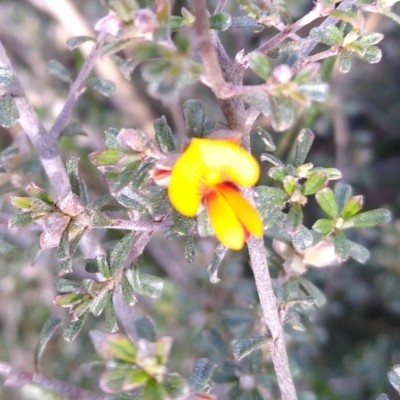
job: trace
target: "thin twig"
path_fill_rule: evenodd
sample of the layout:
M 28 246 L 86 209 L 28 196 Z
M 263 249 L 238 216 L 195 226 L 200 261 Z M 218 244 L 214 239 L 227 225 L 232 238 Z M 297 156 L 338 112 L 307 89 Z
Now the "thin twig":
M 60 135 L 61 131 L 68 119 L 76 102 L 82 93 L 84 82 L 92 70 L 96 61 L 100 55 L 102 46 L 104 43 L 107 34 L 103 32 L 100 32 L 97 41 L 85 61 L 78 75 L 72 84 L 65 103 L 52 128 L 51 129 L 49 134 L 57 140 Z
M 44 374 L 34 373 L 28 383 L 32 383 L 55 390 L 59 393 L 67 396 L 71 399 L 90 400 L 106 400 L 107 396 L 102 393 L 95 393 L 72 385 L 66 382 L 60 380 L 56 378 L 50 377 Z M 0 362 L 0 375 L 6 376 L 6 378 L 10 376 L 14 370 L 12 366 L 4 362 Z M 32 375 L 27 371 L 25 371 L 21 368 L 19 368 L 20 373 L 28 376 Z
M 216 7 L 214 11 L 214 14 L 220 13 L 224 8 L 226 3 L 227 3 L 227 0 L 219 0 Z
M 300 47 L 298 55 L 298 60 L 294 67 L 297 68 L 296 64 L 301 62 L 303 58 L 307 57 L 310 53 L 315 47 L 319 43 L 310 37 L 304 39 Z M 319 26 L 320 29 L 323 29 L 330 25 L 335 25 L 338 21 L 338 19 L 332 16 L 330 16 L 323 21 Z M 346 9 L 348 6 L 357 2 L 357 0 L 343 0 L 339 5 L 337 9 L 342 10 Z
M 288 358 L 285 345 L 283 329 L 278 310 L 277 301 L 273 291 L 271 279 L 269 273 L 264 243 L 262 239 L 251 238 L 248 243 L 253 270 L 265 322 L 272 335 L 271 354 L 283 400 L 296 400 L 297 396 L 290 370 Z M 196 19 L 195 30 L 201 53 L 205 71 L 205 81 L 218 97 L 228 89 L 232 90 L 229 97 L 236 96 L 240 93 L 239 84 L 236 77 L 226 75 L 235 71 L 224 71 L 225 80 L 222 73 L 219 59 L 210 36 L 207 15 L 206 4 L 205 0 L 197 0 L 194 4 L 194 12 Z M 228 116 L 224 113 L 227 118 L 236 118 L 240 120 L 241 104 L 237 102 L 235 110 L 235 103 L 231 102 Z M 237 122 L 243 129 L 248 128 L 244 139 L 249 143 L 249 133 L 253 119 L 258 115 L 254 112 L 248 119 L 249 125 L 245 127 L 245 118 Z M 246 192 L 249 199 L 253 202 L 251 188 Z M 229 81 L 236 84 L 226 83 L 225 78 Z M 264 90 L 266 85 L 260 85 Z
M 19 113 L 19 123 L 28 136 L 38 153 L 45 171 L 57 194 L 60 197 L 67 195 L 70 190 L 70 184 L 62 161 L 58 151 L 57 142 L 47 132 L 40 121 L 36 113 L 30 104 L 23 88 L 16 76 L 11 63 L 1 42 L 0 43 L 0 67 L 6 68 L 12 71 L 14 75 L 14 79 L 11 85 L 2 89 L 12 96 Z

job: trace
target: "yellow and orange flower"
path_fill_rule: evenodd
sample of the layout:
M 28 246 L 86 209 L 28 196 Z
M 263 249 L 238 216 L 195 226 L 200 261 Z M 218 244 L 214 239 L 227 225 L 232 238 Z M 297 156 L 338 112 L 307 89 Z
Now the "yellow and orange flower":
M 174 208 L 185 216 L 192 217 L 197 214 L 202 204 L 206 207 L 211 223 L 217 238 L 230 249 L 241 249 L 250 234 L 261 238 L 263 231 L 262 223 L 257 211 L 240 192 L 239 186 L 251 187 L 257 182 L 260 172 L 258 163 L 253 156 L 237 145 L 227 140 L 215 140 L 194 138 L 172 168 L 168 190 L 170 200 Z

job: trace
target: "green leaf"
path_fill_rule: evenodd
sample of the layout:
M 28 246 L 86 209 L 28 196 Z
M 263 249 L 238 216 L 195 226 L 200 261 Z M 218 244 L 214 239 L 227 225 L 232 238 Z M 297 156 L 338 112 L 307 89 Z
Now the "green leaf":
M 337 206 L 340 213 L 343 209 L 344 205 L 347 203 L 351 196 L 352 192 L 352 190 L 351 186 L 340 182 L 339 182 L 335 185 L 334 190 L 334 192 L 337 205 Z
M 108 335 L 108 340 L 111 351 L 113 357 L 121 361 L 131 364 L 135 364 L 136 360 L 137 352 L 137 348 L 130 340 L 127 336 L 120 334 L 114 335 Z
M 117 319 L 114 308 L 113 301 L 113 297 L 112 293 L 109 292 L 107 296 L 107 300 L 105 308 L 105 318 L 106 326 L 107 330 L 111 332 L 112 333 L 117 332 L 119 328 L 118 327 Z
M 181 214 L 174 209 L 173 208 L 171 214 L 174 224 L 174 228 L 179 234 L 183 235 L 187 235 L 192 234 L 195 226 L 195 218 L 191 217 L 187 217 Z
M 162 400 L 165 398 L 163 388 L 160 383 L 159 383 L 153 378 L 154 379 L 149 379 L 145 385 L 143 391 L 143 395 L 142 399 L 145 400 Z
M 335 197 L 333 191 L 329 188 L 325 188 L 321 190 L 316 194 L 316 199 L 318 203 L 322 209 L 329 217 L 333 219 L 337 217 L 338 213 L 338 208 Z
M 188 382 L 191 392 L 200 392 L 206 390 L 215 368 L 215 365 L 211 363 L 208 359 L 204 358 L 199 358 L 196 362 L 193 368 L 193 370 Z
M 382 33 L 374 32 L 370 32 L 363 35 L 358 39 L 357 38 L 357 43 L 365 47 L 367 47 L 378 44 L 382 39 L 383 41 L 384 36 Z
M 155 327 L 153 322 L 150 318 L 146 316 L 138 317 L 135 321 L 135 327 L 136 333 L 139 338 L 142 338 L 147 340 L 151 342 L 155 342 L 157 338 Z
M 94 298 L 91 303 L 90 310 L 95 316 L 99 316 L 103 311 L 106 306 L 107 301 L 108 299 L 108 295 L 110 291 L 110 289 L 106 286 L 98 292 Z
M 244 325 L 248 325 L 248 326 L 253 324 L 255 320 L 255 316 L 253 312 L 249 310 L 235 309 L 230 309 L 221 311 L 220 316 L 222 324 L 228 327 L 234 327 Z
M 116 183 L 114 189 L 113 187 L 113 192 L 118 192 L 123 188 L 130 183 L 131 183 L 133 187 L 137 188 L 139 185 L 133 184 L 133 179 L 139 174 L 141 174 L 140 169 L 141 168 L 143 163 L 139 160 L 137 160 L 131 163 L 130 163 L 123 168 L 118 175 Z
M 233 345 L 233 354 L 235 359 L 239 360 L 253 351 L 257 349 L 263 345 L 268 343 L 272 340 L 270 336 L 264 335 L 253 335 L 237 341 Z
M 60 295 L 56 296 L 53 301 L 55 305 L 59 306 L 60 307 L 69 307 L 75 304 L 80 302 L 84 299 L 85 295 L 80 293 L 69 293 L 71 294 Z
M 72 83 L 72 78 L 68 70 L 59 62 L 53 59 L 52 58 L 47 65 L 47 71 L 61 80 L 68 83 Z
M 61 324 L 61 319 L 54 317 L 50 317 L 43 326 L 39 336 L 39 338 L 34 350 L 34 363 L 36 372 L 39 372 L 40 368 L 40 364 L 41 358 L 46 347 L 50 339 L 53 335 L 56 330 Z
M 266 147 L 266 151 L 275 151 L 276 149 L 276 147 L 273 141 L 273 139 L 271 135 L 265 130 L 260 126 L 258 124 L 255 128 L 256 131 L 264 143 Z
M 286 130 L 290 128 L 294 122 L 295 116 L 295 110 L 290 100 L 290 99 L 282 97 L 279 98 L 275 97 L 270 97 L 271 111 L 271 120 L 272 126 L 276 132 L 281 132 Z
M 316 221 L 312 227 L 313 231 L 314 229 L 315 231 L 325 235 L 333 231 L 334 227 L 334 221 L 327 219 L 320 219 Z
M 146 211 L 148 203 L 148 199 L 143 196 L 130 185 L 124 188 L 121 192 L 116 198 L 117 201 L 126 208 L 135 210 L 141 213 L 147 212 Z
M 161 278 L 145 273 L 139 273 L 137 265 L 134 268 L 127 271 L 126 276 L 135 291 L 136 291 L 140 294 L 148 296 L 153 298 L 157 298 L 161 297 L 164 287 L 164 282 Z
M 330 14 L 336 18 L 342 21 L 346 22 L 350 24 L 354 27 L 360 28 L 362 23 L 364 19 L 356 12 L 351 8 L 345 9 L 347 10 L 334 9 Z
M 363 55 L 358 57 L 363 61 L 372 64 L 374 64 L 380 62 L 382 58 L 382 52 L 379 47 L 374 46 L 370 46 L 372 47 L 368 47 Z
M 186 101 L 183 105 L 183 111 L 185 122 L 186 133 L 188 137 L 196 137 L 200 138 L 204 137 L 204 131 L 205 111 L 202 102 L 198 100 L 191 99 Z
M 223 260 L 228 249 L 225 245 L 221 244 L 219 244 L 215 250 L 213 256 L 213 257 L 207 269 L 207 271 L 209 274 L 210 282 L 214 284 L 218 283 L 220 280 L 218 277 L 218 269 Z
M 123 275 L 121 281 L 121 289 L 124 301 L 127 305 L 132 306 L 137 302 L 137 299 L 135 295 L 132 287 L 125 275 Z
M 97 269 L 97 270 L 105 279 L 109 279 L 111 277 L 110 270 L 110 269 L 107 263 L 106 257 L 103 255 L 97 255 L 93 260 L 96 265 Z M 85 260 L 88 261 L 90 260 Z
M 6 128 L 10 128 L 16 125 L 18 121 L 19 117 L 19 112 L 17 107 L 11 95 L 6 94 L 0 98 L 0 125 Z
M 287 174 L 288 174 L 286 170 L 283 166 L 274 166 L 276 167 L 272 167 L 268 172 L 268 176 L 272 178 L 272 179 L 276 181 L 283 182 L 284 179 Z
M 89 154 L 89 158 L 90 160 L 96 167 L 101 166 L 113 164 L 121 159 L 121 157 L 120 153 L 118 149 L 109 148 L 109 149 L 97 151 L 93 152 Z
M 250 53 L 249 62 L 249 66 L 253 72 L 255 72 L 259 77 L 265 81 L 268 80 L 269 77 L 271 73 L 272 69 L 267 57 L 262 53 L 254 51 Z
M 317 82 L 309 82 L 299 85 L 297 92 L 307 97 L 306 98 L 312 101 L 319 102 L 324 102 L 327 100 L 329 93 L 329 84 L 322 82 L 315 81 Z
M 167 154 L 175 150 L 175 146 L 171 129 L 168 125 L 165 116 L 163 116 L 155 120 L 154 125 L 155 133 L 155 137 L 159 150 L 165 154 Z
M 284 177 L 283 182 L 283 187 L 285 191 L 288 195 L 292 195 L 296 189 L 297 187 L 297 180 L 292 175 L 288 175 Z
M 77 157 L 69 157 L 66 163 L 66 167 L 69 180 L 71 185 L 71 189 L 73 193 L 74 193 L 78 196 L 80 196 L 80 181 L 79 177 L 78 166 L 79 158 Z
M 196 254 L 194 246 L 194 237 L 193 235 L 189 235 L 187 238 L 184 250 L 184 254 L 185 258 L 188 263 L 192 263 L 194 262 L 196 258 Z
M 337 231 L 335 234 L 334 240 L 334 244 L 335 252 L 337 259 L 341 262 L 342 262 L 346 261 L 349 256 L 350 248 L 348 241 L 343 231 Z
M 358 262 L 363 264 L 367 262 L 370 256 L 370 252 L 365 247 L 358 244 L 349 240 L 348 239 L 349 249 L 349 255 Z
M 297 167 L 303 164 L 305 161 L 313 143 L 315 136 L 313 132 L 309 129 L 302 129 L 297 137 L 296 144 L 296 148 L 295 161 L 294 165 Z
M 315 172 L 308 177 L 302 188 L 302 193 L 306 196 L 313 194 L 314 194 L 325 187 L 328 183 L 328 176 L 326 173 L 322 172 Z
M 386 224 L 391 221 L 391 215 L 389 211 L 385 209 L 377 209 L 365 212 L 364 212 L 351 217 L 346 222 L 346 228 L 351 227 L 357 228 L 366 227 L 372 227 Z
M 398 393 L 400 394 L 400 364 L 393 366 L 387 375 L 388 375 L 388 379 L 391 384 Z
M 88 313 L 87 312 L 80 316 L 78 320 L 69 322 L 65 328 L 63 332 L 63 336 L 66 341 L 69 342 L 73 341 L 77 336 L 82 329 L 87 317 Z
M 99 385 L 102 391 L 109 393 L 117 393 L 123 390 L 124 383 L 127 376 L 129 372 L 126 368 L 107 370 L 102 373 L 99 381 Z M 128 398 L 131 399 L 131 397 Z
M 258 208 L 267 207 L 269 208 L 275 206 L 282 206 L 288 199 L 288 194 L 283 190 L 278 188 L 266 186 L 259 186 L 255 188 L 254 195 L 257 207 Z
M 5 87 L 11 85 L 14 79 L 14 75 L 12 70 L 6 68 L 0 67 L 0 87 Z
M 20 213 L 15 215 L 9 219 L 8 227 L 11 229 L 24 227 L 29 225 L 35 221 L 40 219 L 44 217 L 44 215 L 35 217 L 32 216 L 32 212 L 28 211 L 30 212 L 26 212 Z
M 119 52 L 120 51 L 126 48 L 127 44 L 131 43 L 132 39 L 128 38 L 128 39 L 115 40 L 107 43 L 101 48 L 101 56 L 105 56 L 107 55 L 109 56 Z
M 227 30 L 231 25 L 232 21 L 232 19 L 231 15 L 225 12 L 221 12 L 221 13 L 214 14 L 209 17 L 209 25 L 210 29 L 221 31 Z
M 260 157 L 261 162 L 262 161 L 266 161 L 278 167 L 284 167 L 284 165 L 282 161 L 276 157 L 271 154 L 263 153 L 262 153 Z M 285 174 L 283 175 L 286 175 L 286 171 Z
M 27 192 L 31 195 L 39 199 L 45 203 L 52 206 L 54 205 L 54 203 L 52 199 L 48 194 L 47 192 L 37 186 L 33 183 L 30 183 L 27 188 Z
M 214 232 L 209 219 L 208 215 L 207 210 L 204 209 L 198 214 L 197 219 L 197 231 L 200 237 L 203 237 L 214 236 Z
M 361 210 L 363 203 L 363 196 L 359 195 L 360 196 L 354 196 L 349 199 L 343 208 L 340 214 L 342 218 L 346 220 L 356 214 Z
M 306 292 L 313 300 L 314 304 L 318 307 L 322 307 L 326 302 L 326 298 L 323 292 L 310 281 L 302 277 L 298 277 L 297 280 Z
M 72 51 L 73 50 L 80 46 L 82 44 L 87 42 L 88 41 L 94 41 L 96 40 L 92 37 L 86 36 L 76 36 L 71 38 L 70 38 L 66 41 L 66 45 L 68 49 Z
M 310 37 L 313 39 L 330 47 L 334 46 L 342 42 L 343 38 L 343 33 L 335 25 L 331 24 L 323 28 L 315 27 L 310 30 Z
M 301 205 L 299 204 L 293 204 L 288 213 L 287 218 L 285 222 L 285 228 L 289 233 L 293 234 L 299 230 L 303 222 L 303 210 Z
M 174 399 L 181 398 L 179 397 L 183 396 L 185 390 L 186 384 L 185 380 L 177 373 L 169 373 L 164 376 L 163 383 L 163 387 L 169 398 Z
M 119 129 L 112 127 L 110 127 L 104 131 L 104 143 L 106 147 L 114 149 L 123 150 L 124 150 L 124 146 L 119 143 L 117 139 L 117 137 L 120 131 Z
M 308 230 L 305 226 L 301 225 L 300 225 L 296 231 L 292 234 L 291 240 L 294 247 L 299 250 L 303 250 L 309 247 L 313 244 L 313 236 L 310 230 Z
M 109 96 L 114 92 L 116 87 L 115 83 L 107 79 L 101 78 L 91 78 L 86 82 L 86 86 L 94 89 L 101 94 L 108 97 Z
M 342 51 L 339 58 L 339 71 L 342 73 L 347 73 L 350 71 L 351 67 L 351 58 L 350 53 L 346 51 Z
M 113 275 L 118 268 L 120 268 L 128 253 L 128 252 L 132 245 L 135 239 L 135 233 L 131 233 L 126 235 L 120 240 L 112 251 L 109 256 L 108 263 L 110 267 L 111 274 Z
M 73 292 L 77 290 L 81 287 L 81 283 L 82 282 L 73 280 L 57 277 L 53 280 L 56 292 L 65 293 Z
M 206 343 L 211 344 L 215 350 L 217 350 L 218 353 L 217 358 L 218 356 L 221 360 L 226 359 L 227 355 L 228 357 L 228 352 L 227 345 L 221 334 L 217 329 L 212 327 L 213 328 L 206 329 L 203 331 L 203 335 Z

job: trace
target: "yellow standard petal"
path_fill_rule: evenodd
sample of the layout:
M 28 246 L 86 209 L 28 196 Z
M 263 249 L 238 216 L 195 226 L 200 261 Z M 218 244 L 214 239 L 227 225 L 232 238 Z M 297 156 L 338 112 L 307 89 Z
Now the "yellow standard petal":
M 215 234 L 219 241 L 228 247 L 235 250 L 240 250 L 243 246 L 246 239 L 246 234 L 244 228 L 227 201 L 219 190 L 216 190 L 209 193 L 206 198 L 206 205 L 211 224 L 214 230 Z
M 243 226 L 246 232 L 253 235 L 260 238 L 263 234 L 263 225 L 260 217 L 257 211 L 241 193 L 237 188 L 232 185 L 226 184 L 222 184 L 218 186 L 220 192 L 223 196 L 233 211 L 240 222 Z

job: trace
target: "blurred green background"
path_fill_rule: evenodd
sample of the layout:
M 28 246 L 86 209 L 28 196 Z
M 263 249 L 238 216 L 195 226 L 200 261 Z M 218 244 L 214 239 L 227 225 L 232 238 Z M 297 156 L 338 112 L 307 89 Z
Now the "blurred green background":
M 321 309 L 306 309 L 304 320 L 307 332 L 289 331 L 288 344 L 295 379 L 304 399 L 334 400 L 339 399 L 363 400 L 376 398 L 379 393 L 386 392 L 391 399 L 400 398 L 390 387 L 386 375 L 391 366 L 400 362 L 400 154 L 400 27 L 390 20 L 377 15 L 367 17 L 368 30 L 383 32 L 386 38 L 380 43 L 384 58 L 378 65 L 371 65 L 355 60 L 349 74 L 341 75 L 334 64 L 330 73 L 331 95 L 327 102 L 317 107 L 310 126 L 317 136 L 309 158 L 314 165 L 339 168 L 343 173 L 343 181 L 352 185 L 355 193 L 364 195 L 364 210 L 385 206 L 393 212 L 393 222 L 382 229 L 366 229 L 353 232 L 351 239 L 369 248 L 372 255 L 366 266 L 349 261 L 340 266 L 323 269 L 310 268 L 306 275 L 327 295 L 327 304 Z M 220 272 L 222 280 L 217 286 L 209 283 L 206 268 L 216 244 L 212 239 L 197 240 L 197 260 L 189 266 L 183 256 L 184 240 L 167 241 L 157 234 L 142 259 L 143 269 L 166 278 L 167 286 L 164 296 L 156 301 L 142 300 L 135 308 L 134 313 L 147 313 L 152 316 L 161 335 L 171 335 L 175 339 L 170 368 L 187 376 L 197 357 L 205 356 L 218 361 L 218 357 L 201 334 L 202 329 L 220 326 L 218 311 L 235 306 L 244 307 L 256 298 L 246 252 L 229 252 Z M 47 128 L 51 127 L 68 94 L 68 85 L 48 73 L 45 66 L 52 58 L 61 62 L 75 78 L 91 44 L 70 52 L 64 43 L 71 36 L 94 35 L 92 27 L 106 12 L 99 0 L 1 0 L 0 5 L 0 37 L 28 97 Z M 203 99 L 208 116 L 223 124 L 224 120 L 209 91 L 199 84 L 185 89 L 178 104 L 165 105 L 147 96 L 138 71 L 133 74 L 132 82 L 125 80 L 112 63 L 104 59 L 97 62 L 94 74 L 116 81 L 117 91 L 108 99 L 88 90 L 79 100 L 69 121 L 79 121 L 87 136 L 63 137 L 59 144 L 64 159 L 71 155 L 79 156 L 81 176 L 88 185 L 92 200 L 107 192 L 99 172 L 88 162 L 87 153 L 103 148 L 103 131 L 109 127 L 143 128 L 151 137 L 153 119 L 165 114 L 178 142 L 185 136 L 181 105 L 187 98 Z M 0 224 L 5 240 L 0 245 L 0 359 L 14 365 L 33 366 L 32 353 L 41 328 L 51 314 L 68 321 L 67 311 L 53 306 L 54 289 L 51 279 L 60 272 L 54 251 L 45 251 L 32 266 L 27 253 L 33 252 L 39 233 L 29 229 L 10 231 Z M 43 363 L 45 372 L 80 386 L 97 389 L 98 366 L 95 353 L 87 334 L 89 329 L 105 329 L 102 317 L 89 319 L 76 342 L 66 343 L 59 334 L 51 340 Z M 0 130 L 0 151 L 13 143 L 19 147 L 20 154 L 13 162 L 11 175 L 0 174 L 0 195 L 2 212 L 12 214 L 16 212 L 7 200 L 10 194 L 23 193 L 29 181 L 47 189 L 48 184 L 33 149 L 19 127 Z M 249 51 L 275 33 L 274 29 L 266 29 L 261 34 L 239 29 L 223 33 L 222 38 L 231 56 L 243 48 Z M 61 397 L 27 385 L 23 390 L 0 389 L 0 399 L 56 399 Z M 281 156 L 289 155 L 292 138 L 309 115 L 303 111 L 293 132 L 273 135 Z M 294 21 L 312 8 L 312 1 L 287 1 Z M 122 236 L 116 232 L 100 232 L 105 244 Z M 75 262 L 76 276 L 84 275 L 82 258 L 79 254 Z M 305 210 L 310 224 L 317 218 L 310 204 Z M 254 136 L 253 147 L 255 154 L 262 152 L 262 143 Z M 225 10 L 238 13 L 236 1 L 229 0 Z M 186 2 L 172 1 L 175 15 Z M 267 118 L 260 118 L 259 123 L 273 134 Z M 270 166 L 262 165 L 265 174 Z M 299 34 L 307 35 L 309 27 Z M 224 337 L 231 338 L 231 333 L 225 332 Z

